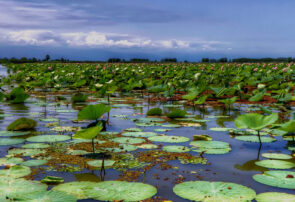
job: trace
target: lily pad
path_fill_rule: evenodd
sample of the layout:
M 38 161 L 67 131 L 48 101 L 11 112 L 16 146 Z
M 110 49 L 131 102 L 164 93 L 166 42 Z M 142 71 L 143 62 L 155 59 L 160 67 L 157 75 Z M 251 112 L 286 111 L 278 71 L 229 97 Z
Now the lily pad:
M 11 166 L 22 163 L 23 161 L 23 159 L 22 158 L 18 158 L 12 157 L 8 158 L 4 157 L 6 158 L 0 158 L 0 166 Z
M 144 131 L 140 128 L 128 128 L 123 131 L 134 132 L 140 132 Z
M 295 164 L 291 162 L 280 160 L 263 160 L 255 162 L 256 165 L 268 168 L 279 169 L 290 169 L 294 167 L 295 167 Z
M 180 128 L 181 126 L 182 125 L 174 124 L 165 124 L 161 125 L 162 127 L 175 128 Z
M 215 131 L 225 132 L 233 130 L 235 128 L 210 128 L 210 130 Z
M 23 143 L 25 140 L 26 139 L 18 138 L 10 138 L 12 139 L 8 138 L 0 138 L 0 146 L 3 146 L 14 145 Z
M 257 174 L 253 176 L 253 179 L 258 182 L 264 184 L 271 186 L 282 188 L 291 189 L 295 189 L 295 172 L 287 171 L 267 171 L 263 173 L 265 174 Z
M 157 134 L 158 133 L 150 132 L 126 132 L 122 133 L 122 136 L 126 136 L 137 137 L 147 137 L 156 136 Z
M 2 177 L 13 178 L 18 178 L 26 176 L 30 174 L 31 173 L 31 169 L 29 167 L 25 166 L 24 166 L 17 165 L 13 166 L 8 169 L 4 169 L 0 170 L 0 175 L 1 179 Z
M 257 136 L 246 135 L 244 136 L 236 136 L 235 139 L 243 141 L 252 142 L 259 143 L 259 137 Z M 276 141 L 276 139 L 271 137 L 261 137 L 261 142 L 268 143 Z
M 30 156 L 35 156 L 46 152 L 45 150 L 37 149 L 25 149 L 18 148 L 14 149 L 8 150 L 8 154 L 11 155 L 15 155 Z
M 199 148 L 201 149 L 193 150 L 191 151 L 202 153 L 202 152 L 206 154 L 225 154 L 231 151 L 231 148 Z
M 124 137 L 120 137 L 112 139 L 112 141 L 123 144 L 139 144 L 145 142 L 145 140 L 140 138 L 136 138 Z
M 21 146 L 22 148 L 29 149 L 43 149 L 51 147 L 50 146 L 50 145 L 43 143 L 33 143 L 29 144 L 26 144 Z
M 45 122 L 57 122 L 60 120 L 56 118 L 41 118 L 40 121 Z
M 77 200 L 75 196 L 58 191 L 54 191 L 50 190 L 51 191 L 42 192 L 38 192 L 30 194 L 26 194 L 21 197 L 21 201 L 28 202 L 66 202 L 76 202 Z
M 47 187 L 47 185 L 43 184 L 38 181 L 30 181 L 22 179 L 1 179 L 0 184 L 0 196 L 2 196 L 12 199 L 16 198 L 20 198 L 24 196 L 25 195 L 33 193 L 42 192 L 46 191 Z
M 292 156 L 287 154 L 277 153 L 263 153 L 262 156 L 266 158 L 275 159 L 292 159 Z
M 194 147 L 210 149 L 225 149 L 230 148 L 230 147 L 229 143 L 221 141 L 194 141 L 190 142 L 190 145 Z
M 30 132 L 13 131 L 0 131 L 0 135 L 1 137 L 5 136 L 3 137 L 8 137 L 21 136 L 30 134 Z
M 243 202 L 250 201 L 254 199 L 256 195 L 255 191 L 245 186 L 233 183 L 219 182 L 197 181 L 190 181 L 188 182 L 181 183 L 174 186 L 173 190 L 175 194 L 185 199 L 188 199 L 194 201 L 198 201 L 207 202 L 216 201 L 237 202 Z
M 26 140 L 30 142 L 56 142 L 65 141 L 70 139 L 70 137 L 65 135 L 38 135 L 40 136 L 35 136 L 27 138 Z
M 63 181 L 65 180 L 61 177 L 49 176 L 47 176 L 41 180 L 42 183 L 49 184 L 57 184 L 65 182 Z
M 152 144 L 144 144 L 137 146 L 138 148 L 145 149 L 157 149 L 158 147 L 158 145 Z
M 89 166 L 96 167 L 100 168 L 102 164 L 102 160 L 91 160 L 93 161 L 88 161 L 87 163 Z M 104 160 L 104 166 L 105 168 L 112 167 L 114 165 L 115 161 L 111 160 Z
M 30 167 L 39 166 L 46 164 L 48 162 L 45 160 L 29 160 L 24 162 L 23 161 L 20 165 L 26 166 Z
M 161 128 L 157 128 L 159 129 L 154 129 L 154 131 L 159 132 L 167 132 L 171 130 L 172 129 Z
M 88 195 L 92 195 L 94 199 L 104 201 L 139 201 L 144 200 L 150 198 L 156 194 L 157 190 L 154 186 L 147 184 L 136 182 L 114 181 L 105 181 L 103 182 L 97 183 L 97 185 L 92 189 L 87 189 L 86 192 Z
M 295 200 L 295 195 L 291 194 L 276 192 L 265 192 L 267 193 L 262 193 L 256 196 L 256 201 L 259 202 L 294 202 Z
M 123 152 L 128 152 L 137 150 L 137 146 L 132 145 L 128 144 L 120 144 L 119 147 L 111 148 L 106 148 L 104 149 L 110 152 L 114 152 L 116 153 Z
M 164 136 L 157 136 L 149 137 L 148 140 L 158 142 L 176 143 L 180 143 L 189 141 L 190 139 L 186 137 L 180 136 L 166 136 L 162 135 Z
M 178 152 L 176 153 L 189 152 L 190 150 L 190 148 L 183 146 L 172 145 L 170 146 L 165 146 L 161 149 L 163 149 L 163 151 L 170 152 Z

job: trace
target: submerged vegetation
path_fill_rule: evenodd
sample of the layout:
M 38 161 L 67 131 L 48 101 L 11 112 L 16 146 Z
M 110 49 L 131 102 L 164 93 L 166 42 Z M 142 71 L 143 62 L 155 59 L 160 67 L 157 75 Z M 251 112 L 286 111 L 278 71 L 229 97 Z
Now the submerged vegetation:
M 294 169 L 295 165 L 294 153 L 295 149 L 294 135 L 295 131 L 294 110 L 295 98 L 294 89 L 295 67 L 294 63 L 202 63 L 198 64 L 182 63 L 101 63 L 97 64 L 67 63 L 28 63 L 6 65 L 11 74 L 1 79 L 0 120 L 1 124 L 0 139 L 1 152 L 0 165 L 0 201 L 75 201 L 89 198 L 102 201 L 261 201 L 277 200 L 294 201 L 295 177 Z

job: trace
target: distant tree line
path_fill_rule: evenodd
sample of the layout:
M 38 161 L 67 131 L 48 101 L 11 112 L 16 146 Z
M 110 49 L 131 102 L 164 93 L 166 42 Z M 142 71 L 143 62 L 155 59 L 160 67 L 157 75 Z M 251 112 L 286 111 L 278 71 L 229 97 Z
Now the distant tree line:
M 0 64 L 7 63 L 25 63 L 46 62 L 50 62 L 55 63 L 53 62 L 74 63 L 102 63 L 106 62 L 113 63 L 150 63 L 157 62 L 166 63 L 164 62 L 170 63 L 174 63 L 178 62 L 177 58 L 164 58 L 159 61 L 157 60 L 150 60 L 146 58 L 132 58 L 129 60 L 127 60 L 119 58 L 110 58 L 106 61 L 93 61 L 95 60 L 90 61 L 70 60 L 62 57 L 59 59 L 51 59 L 50 55 L 48 54 L 42 59 L 38 59 L 34 57 L 32 58 L 25 58 L 27 57 L 17 58 L 14 57 L 10 58 L 0 58 Z M 201 61 L 203 63 L 232 63 L 230 62 L 239 63 L 245 63 L 250 62 L 248 63 L 259 62 L 295 62 L 295 58 L 290 57 L 268 58 L 241 58 L 229 59 L 225 57 L 217 59 L 211 58 L 202 58 Z M 185 63 L 189 62 L 185 60 L 184 63 Z

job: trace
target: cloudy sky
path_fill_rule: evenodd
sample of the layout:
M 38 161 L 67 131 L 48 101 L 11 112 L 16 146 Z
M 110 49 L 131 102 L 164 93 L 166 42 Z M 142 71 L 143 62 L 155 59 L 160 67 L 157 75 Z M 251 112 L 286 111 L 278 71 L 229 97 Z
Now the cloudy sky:
M 104 60 L 111 57 L 117 57 L 129 59 L 134 57 L 141 58 L 159 59 L 165 57 L 176 57 L 180 60 L 196 61 L 203 57 L 217 58 L 222 57 L 268 57 L 295 56 L 295 28 L 294 24 L 295 14 L 294 10 L 295 4 L 294 0 L 167 0 L 41 0 L 0 0 L 0 57 L 35 57 L 42 58 L 48 53 L 54 58 L 64 57 L 69 59 L 90 60 Z

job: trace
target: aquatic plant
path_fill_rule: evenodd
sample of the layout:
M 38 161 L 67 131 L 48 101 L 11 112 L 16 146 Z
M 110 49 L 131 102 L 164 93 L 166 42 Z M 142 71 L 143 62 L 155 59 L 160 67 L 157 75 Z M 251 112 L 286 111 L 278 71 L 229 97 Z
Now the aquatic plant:
M 34 130 L 37 125 L 37 122 L 35 120 L 23 117 L 21 118 L 19 118 L 11 123 L 7 126 L 7 131 L 21 131 Z
M 178 109 L 173 109 L 172 112 L 171 111 L 168 115 L 167 113 L 167 117 L 172 119 L 177 118 L 184 118 L 186 114 L 186 111 Z
M 150 109 L 147 113 L 147 116 L 161 116 L 162 114 L 162 109 L 158 108 L 154 108 Z
M 26 102 L 24 101 L 29 98 L 29 95 L 26 93 L 25 92 L 23 88 L 18 87 L 13 89 L 12 90 L 9 94 L 5 95 L 7 101 L 8 101 L 15 104 L 22 103 Z

